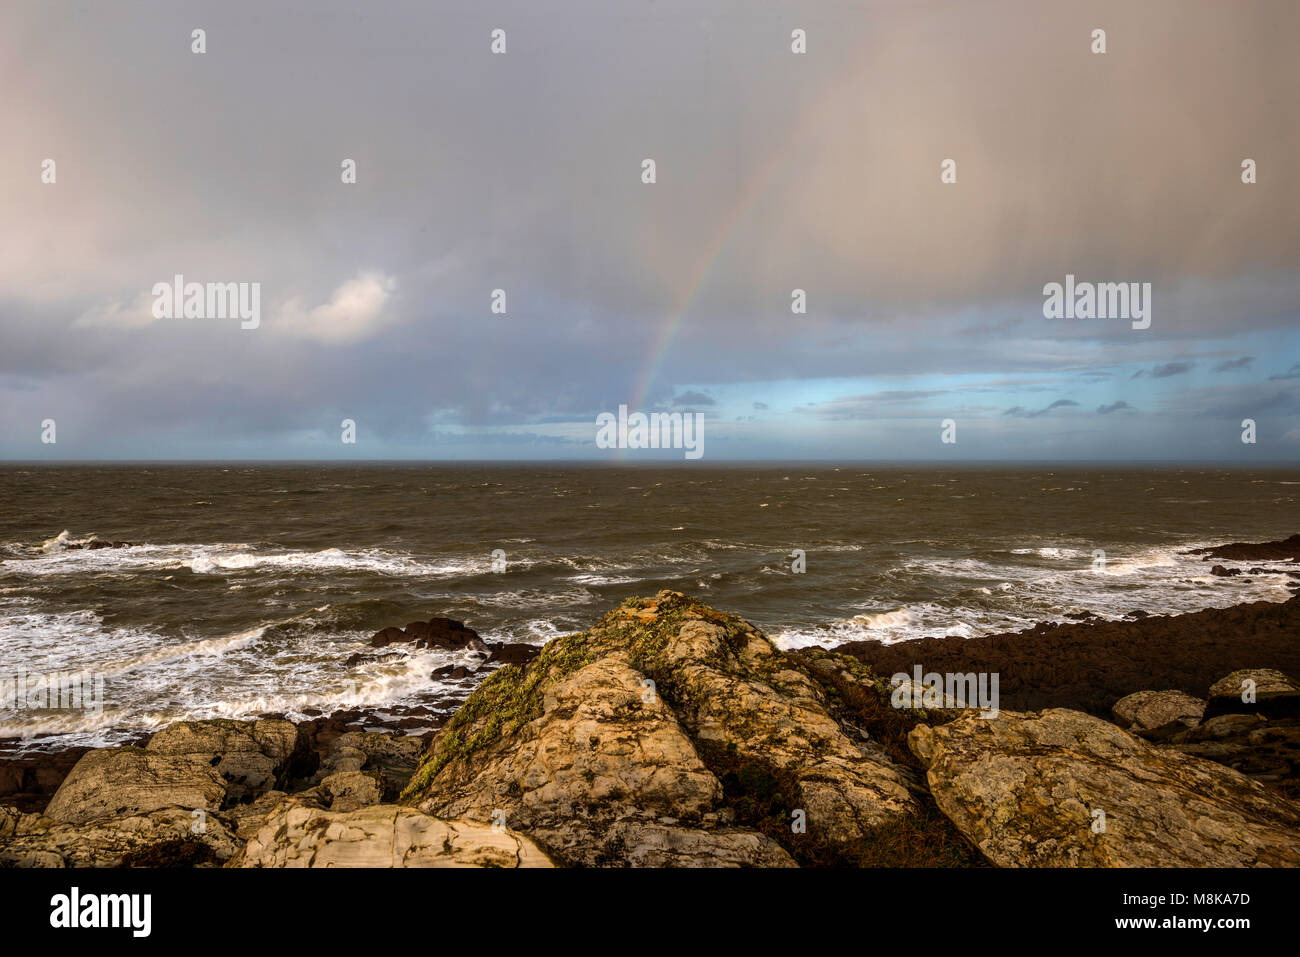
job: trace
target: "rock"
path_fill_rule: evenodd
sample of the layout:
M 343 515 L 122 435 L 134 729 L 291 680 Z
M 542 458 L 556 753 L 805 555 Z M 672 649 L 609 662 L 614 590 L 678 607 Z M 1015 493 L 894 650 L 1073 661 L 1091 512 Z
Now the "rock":
M 621 849 L 627 864 L 634 867 L 749 867 L 790 868 L 798 866 L 793 858 L 775 841 L 763 834 L 748 830 L 721 828 L 712 831 L 650 823 L 646 824 L 624 821 L 613 826 L 608 835 L 608 846 Z
M 1207 719 L 1177 737 L 1179 741 L 1196 742 L 1212 741 L 1241 736 L 1257 729 L 1265 724 L 1267 720 L 1258 714 L 1250 713 L 1238 713 L 1221 715 Z
M 371 636 L 370 643 L 372 647 L 384 647 L 390 644 L 404 642 L 411 640 L 410 636 L 400 629 L 393 627 L 387 627 Z
M 476 632 L 466 627 L 464 623 L 447 618 L 435 618 L 425 622 L 411 622 L 403 630 L 414 639 L 417 647 L 438 647 L 450 649 L 463 648 L 479 638 Z
M 328 800 L 327 805 L 330 810 L 342 812 L 352 811 L 362 807 L 379 804 L 384 800 L 384 786 L 378 774 L 355 770 L 333 773 L 324 778 L 318 788 Z
M 1061 708 L 1037 713 L 1004 712 L 992 721 L 967 714 L 937 728 L 919 724 L 909 735 L 909 746 L 927 768 L 927 779 L 938 806 L 993 863 L 1000 866 L 1112 866 L 1157 867 L 1300 866 L 1300 810 L 1285 798 L 1227 767 L 1148 743 L 1099 718 Z M 1105 813 L 1105 831 L 1093 831 L 1097 811 Z
M 0 867 L 117 867 L 131 857 L 152 855 L 162 863 L 182 855 L 187 862 L 201 861 L 220 863 L 234 856 L 239 849 L 239 841 L 219 815 L 209 814 L 202 821 L 199 833 L 194 830 L 199 821 L 190 810 L 179 807 L 165 807 L 143 813 L 72 823 L 34 814 L 6 821 L 7 808 L 0 808 Z
M 1251 668 L 1235 671 L 1214 683 L 1209 690 L 1209 699 L 1205 713 L 1206 718 L 1229 713 L 1255 712 L 1270 717 L 1300 717 L 1300 684 L 1283 672 L 1272 669 Z M 1253 691 L 1254 701 L 1242 700 L 1248 689 Z
M 221 817 L 229 822 L 237 838 L 241 841 L 245 842 L 255 835 L 260 828 L 264 819 L 284 801 L 288 796 L 285 792 L 273 790 L 264 793 L 250 803 L 232 806 L 221 813 Z
M 306 741 L 292 723 L 278 718 L 253 721 L 195 721 L 174 723 L 153 736 L 145 748 L 112 748 L 90 751 L 77 762 L 44 811 L 48 817 L 61 822 L 78 824 L 105 818 L 142 814 L 170 806 L 216 812 L 230 804 L 247 802 L 274 788 L 284 788 L 295 769 L 309 759 Z
M 108 748 L 89 752 L 80 759 L 49 803 L 45 815 L 56 822 L 80 824 L 99 819 L 139 815 L 167 807 L 218 811 L 226 798 L 226 782 L 215 769 L 191 757 L 162 754 L 134 748 Z
M 293 722 L 281 719 L 262 719 L 255 721 L 210 720 L 177 722 L 156 733 L 145 748 L 152 753 L 188 757 L 214 767 L 226 783 L 228 801 L 245 801 L 274 788 L 284 788 L 291 776 L 306 769 L 308 761 L 308 743 Z
M 1290 718 L 1268 719 L 1258 713 L 1229 713 L 1209 718 L 1197 726 L 1172 737 L 1166 745 L 1181 752 L 1225 764 L 1258 781 L 1268 784 L 1294 800 L 1300 799 L 1300 719 Z
M 1285 560 L 1296 561 L 1300 560 L 1300 533 L 1283 540 L 1263 543 L 1233 543 L 1217 546 L 1190 550 L 1187 554 L 1200 554 L 1205 556 L 1205 561 L 1212 557 L 1235 561 Z
M 426 622 L 417 621 L 408 624 L 405 629 L 385 628 L 371 637 L 371 647 L 383 647 L 392 643 L 413 642 L 416 648 L 442 648 L 450 650 L 470 650 L 484 652 L 488 649 L 477 633 L 462 622 L 443 617 L 435 617 Z
M 999 706 L 1011 711 L 1031 711 L 1060 706 L 1108 717 L 1115 701 L 1135 692 L 1151 689 L 1176 689 L 1201 698 L 1210 684 L 1235 669 L 1265 665 L 1300 677 L 1300 596 L 1284 601 L 1259 601 L 1185 614 L 1035 628 L 1016 633 L 969 637 L 951 636 L 900 641 L 888 645 L 866 640 L 836 647 L 835 652 L 852 655 L 880 676 L 912 672 L 918 664 L 924 672 L 999 674 Z
M 84 747 L 73 747 L 50 751 L 35 751 L 0 754 L 0 803 L 13 806 L 24 812 L 39 812 L 45 809 L 51 798 L 78 760 L 91 749 Z M 9 745 L 10 741 L 4 741 L 0 745 Z
M 725 762 L 782 783 L 786 821 L 795 808 L 805 812 L 810 833 L 829 844 L 851 842 L 918 809 L 900 771 L 875 751 L 859 746 L 829 713 L 824 693 L 802 662 L 780 652 L 751 625 L 670 591 L 649 599 L 630 599 L 588 631 L 555 639 L 527 667 L 505 666 L 489 676 L 436 736 L 402 800 L 438 817 L 491 821 L 503 813 L 506 825 L 537 839 L 559 862 L 589 865 L 692 865 L 707 846 L 720 862 L 764 866 L 788 860 L 789 852 L 751 829 L 725 826 L 733 811 L 718 776 Z M 666 829 L 643 830 L 650 821 Z M 646 843 L 627 843 L 644 834 Z
M 262 827 L 230 865 L 242 867 L 550 867 L 548 858 L 530 839 L 506 829 L 467 821 L 437 819 L 408 807 L 376 805 L 343 813 L 287 804 L 266 820 Z
M 492 656 L 487 660 L 491 663 L 523 665 L 535 659 L 541 653 L 541 646 L 525 643 L 498 643 L 488 645 Z
M 330 775 L 342 772 L 359 772 L 364 770 L 375 778 L 381 789 L 381 800 L 393 799 L 405 787 L 418 764 L 425 745 L 420 738 L 376 732 L 350 731 L 329 742 L 316 779 L 322 783 Z
M 1217 564 L 1211 567 L 1210 573 L 1215 576 L 1226 577 L 1236 576 L 1242 574 L 1241 570 L 1237 568 L 1228 568 L 1222 565 Z
M 1177 690 L 1160 691 L 1140 691 L 1119 699 L 1112 708 L 1112 714 L 1119 725 L 1139 734 L 1150 732 L 1158 733 L 1175 725 L 1178 730 L 1198 724 L 1205 709 L 1205 702 Z
M 448 665 L 434 670 L 430 676 L 433 680 L 460 680 L 466 678 L 471 673 L 463 666 Z
M 344 662 L 345 667 L 352 667 L 357 665 L 396 659 L 404 656 L 404 652 L 395 652 L 379 654 L 367 654 L 358 652 L 351 655 Z

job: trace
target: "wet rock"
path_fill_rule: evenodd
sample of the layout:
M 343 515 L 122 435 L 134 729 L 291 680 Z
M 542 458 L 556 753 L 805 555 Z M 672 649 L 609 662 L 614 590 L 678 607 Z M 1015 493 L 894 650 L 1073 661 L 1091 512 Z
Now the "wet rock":
M 370 638 L 372 647 L 382 647 L 395 643 L 410 642 L 417 648 L 441 648 L 449 650 L 470 650 L 483 652 L 488 649 L 477 633 L 462 622 L 443 617 L 436 617 L 424 622 L 418 621 L 410 623 L 403 629 L 389 627 L 378 632 Z
M 512 664 L 523 665 L 535 659 L 541 653 L 541 646 L 525 643 L 497 643 L 488 645 L 491 652 L 489 662 L 495 664 Z
M 434 670 L 430 675 L 431 678 L 437 680 L 460 680 L 470 676 L 469 670 L 463 666 L 453 665 L 448 665 Z
M 120 548 L 133 547 L 133 543 L 122 541 L 109 541 L 94 539 L 87 542 L 72 542 L 64 543 L 62 547 L 65 550 L 87 550 L 116 549 Z
M 1283 540 L 1263 543 L 1231 543 L 1223 545 L 1190 550 L 1187 554 L 1198 554 L 1206 556 L 1203 560 L 1215 558 L 1237 561 L 1281 560 L 1300 561 L 1300 533 Z
M 377 654 L 368 654 L 359 652 L 351 655 L 344 662 L 345 667 L 353 667 L 360 664 L 365 664 L 386 661 L 400 658 L 404 656 L 402 652 L 396 652 Z M 317 709 L 316 714 L 320 713 Z
M 413 639 L 401 629 L 393 627 L 386 627 L 373 635 L 370 640 L 371 647 L 384 647 L 390 644 L 405 642 Z
M 1097 718 L 1063 708 L 1035 713 L 1005 713 L 992 720 L 966 715 L 940 727 L 916 726 L 909 735 L 909 746 L 927 768 L 927 781 L 938 806 L 991 861 L 1000 866 L 1141 867 L 1300 866 L 1300 808 L 1276 792 L 1225 766 L 1151 744 Z M 1104 813 L 1104 831 L 1095 827 L 1098 812 Z
M 1242 574 L 1241 570 L 1236 568 L 1228 568 L 1222 565 L 1215 564 L 1211 569 L 1210 573 L 1216 576 L 1225 577 L 1236 576 Z

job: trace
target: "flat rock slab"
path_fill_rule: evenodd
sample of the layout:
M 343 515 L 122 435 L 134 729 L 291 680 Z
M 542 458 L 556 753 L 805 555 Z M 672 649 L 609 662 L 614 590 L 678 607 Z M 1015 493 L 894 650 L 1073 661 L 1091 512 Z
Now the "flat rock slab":
M 938 727 L 918 726 L 909 734 L 909 747 L 926 766 L 929 786 L 941 811 L 997 866 L 1189 867 L 1300 866 L 1300 809 L 1275 792 L 1227 767 L 1148 743 L 1099 718 L 1062 708 L 1034 713 L 1005 712 L 991 720 L 968 715 Z
M 342 813 L 285 803 L 267 819 L 230 866 L 251 867 L 552 867 L 546 855 L 526 837 L 503 828 L 461 820 L 440 820 L 410 808 L 393 805 L 376 805 Z

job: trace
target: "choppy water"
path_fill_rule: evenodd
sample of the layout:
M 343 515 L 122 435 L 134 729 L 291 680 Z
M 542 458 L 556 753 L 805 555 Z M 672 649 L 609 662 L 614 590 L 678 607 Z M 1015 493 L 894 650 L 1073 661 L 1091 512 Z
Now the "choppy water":
M 1083 610 L 1115 618 L 1131 610 L 1175 612 L 1290 597 L 1282 577 L 1216 578 L 1201 560 L 1178 553 L 1196 545 L 1283 537 L 1298 530 L 1300 475 L 1296 470 L 803 466 L 706 467 L 398 466 L 0 467 L 0 673 L 90 670 L 105 675 L 105 713 L 0 710 L 0 735 L 32 737 L 75 731 L 63 743 L 105 743 L 121 730 L 153 728 L 179 718 L 426 703 L 440 697 L 429 671 L 464 659 L 440 650 L 348 667 L 343 661 L 381 627 L 442 615 L 463 619 L 488 639 L 538 642 L 583 627 L 624 597 L 673 587 L 745 616 L 786 646 L 1006 631 Z M 139 543 L 127 549 L 69 550 L 65 544 L 95 538 Z M 793 549 L 806 551 L 807 573 L 791 571 Z M 1104 573 L 1092 571 L 1095 549 L 1107 552 Z M 505 551 L 505 572 L 493 573 L 494 549 Z

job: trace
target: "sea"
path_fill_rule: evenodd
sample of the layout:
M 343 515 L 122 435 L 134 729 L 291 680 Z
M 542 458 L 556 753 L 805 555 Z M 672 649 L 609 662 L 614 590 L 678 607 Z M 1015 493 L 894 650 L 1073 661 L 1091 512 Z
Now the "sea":
M 346 663 L 382 628 L 443 615 L 464 621 L 488 641 L 539 643 L 587 627 L 624 598 L 673 588 L 752 621 L 783 648 L 1007 632 L 1085 612 L 1116 619 L 1131 612 L 1174 613 L 1291 596 L 1285 575 L 1216 576 L 1190 548 L 1287 537 L 1300 526 L 1300 470 L 1291 468 L 803 464 L 704 465 L 396 464 L 12 465 L 0 467 L 0 676 L 78 673 L 98 675 L 104 686 L 102 709 L 42 709 L 0 699 L 0 736 L 32 748 L 111 744 L 181 719 L 284 714 L 292 718 L 349 708 L 398 709 L 462 699 L 490 668 L 471 652 L 424 650 Z M 433 678 L 431 672 L 450 664 L 468 667 L 467 678 Z M 95 542 L 129 542 L 125 547 L 91 548 Z

